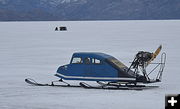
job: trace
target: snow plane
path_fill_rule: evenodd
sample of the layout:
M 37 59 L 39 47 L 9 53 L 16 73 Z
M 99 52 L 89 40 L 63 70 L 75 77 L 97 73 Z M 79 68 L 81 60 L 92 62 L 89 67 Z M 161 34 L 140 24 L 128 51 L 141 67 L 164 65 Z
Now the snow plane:
M 54 75 L 60 78 L 58 82 L 61 82 L 65 83 L 65 85 L 55 85 L 54 83 L 58 81 L 52 81 L 52 83 L 50 84 L 42 84 L 38 83 L 32 79 L 28 78 L 29 79 L 25 79 L 26 82 L 34 85 L 47 86 L 60 86 L 75 87 L 64 81 L 65 80 L 70 80 L 89 81 L 93 81 L 97 82 L 100 86 L 92 86 L 84 82 L 80 82 L 78 86 L 81 87 L 87 88 L 104 89 L 142 89 L 147 88 L 146 84 L 150 83 L 161 82 L 162 77 L 162 73 L 164 69 L 165 66 L 166 54 L 164 53 L 161 54 L 160 62 L 156 63 L 152 63 L 152 62 L 160 52 L 162 48 L 161 44 L 154 53 L 140 51 L 136 54 L 134 59 L 131 63 L 130 68 L 125 65 L 120 61 L 114 57 L 110 55 L 104 53 L 94 52 L 78 52 L 73 54 L 69 64 L 63 65 L 58 68 L 56 74 Z M 159 70 L 156 76 L 156 78 L 150 79 L 150 74 L 155 71 L 158 67 L 160 69 Z M 156 66 L 149 72 L 146 71 L 146 67 L 150 66 L 148 65 L 150 64 L 155 64 Z

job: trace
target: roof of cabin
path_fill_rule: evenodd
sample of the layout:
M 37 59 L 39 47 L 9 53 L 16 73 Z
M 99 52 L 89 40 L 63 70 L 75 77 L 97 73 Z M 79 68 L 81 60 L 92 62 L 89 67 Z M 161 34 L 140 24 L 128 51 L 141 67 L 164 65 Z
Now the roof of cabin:
M 105 59 L 113 57 L 109 55 L 104 53 L 96 52 L 76 52 L 78 53 L 74 53 L 73 56 L 74 57 L 89 57 L 94 58 Z

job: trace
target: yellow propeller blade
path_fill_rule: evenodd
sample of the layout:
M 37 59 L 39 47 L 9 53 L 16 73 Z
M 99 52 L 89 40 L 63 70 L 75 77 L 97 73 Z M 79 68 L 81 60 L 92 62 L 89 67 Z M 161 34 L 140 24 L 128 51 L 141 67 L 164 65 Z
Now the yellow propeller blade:
M 162 48 L 162 45 L 160 45 L 152 55 L 152 58 L 148 61 L 147 65 L 151 64 L 149 63 L 153 61 L 160 52 Z

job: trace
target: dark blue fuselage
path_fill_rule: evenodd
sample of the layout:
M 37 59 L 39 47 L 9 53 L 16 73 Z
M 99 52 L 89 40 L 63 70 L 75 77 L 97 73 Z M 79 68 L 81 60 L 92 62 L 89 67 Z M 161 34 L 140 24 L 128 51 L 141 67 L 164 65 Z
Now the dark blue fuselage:
M 82 52 L 78 52 L 80 53 L 74 53 L 71 59 L 71 60 L 70 64 L 64 65 L 59 67 L 55 76 L 57 76 L 63 79 L 70 80 L 78 80 L 95 81 L 117 81 L 135 81 L 135 76 L 132 71 L 129 71 L 127 74 L 128 67 L 127 67 L 115 58 L 109 55 L 102 53 Z

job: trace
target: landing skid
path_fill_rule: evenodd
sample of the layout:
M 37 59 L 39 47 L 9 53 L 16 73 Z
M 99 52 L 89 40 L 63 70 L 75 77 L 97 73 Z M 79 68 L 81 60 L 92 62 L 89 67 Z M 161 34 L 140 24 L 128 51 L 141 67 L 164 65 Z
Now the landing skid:
M 84 87 L 82 88 L 91 89 L 103 89 L 118 90 L 142 90 L 147 89 L 158 88 L 158 86 L 151 86 L 139 85 L 125 84 L 124 85 L 117 83 L 119 84 L 115 83 L 111 84 L 113 83 L 106 83 L 108 84 L 101 82 L 97 81 L 97 83 L 101 86 L 92 86 L 86 83 L 82 82 L 80 82 L 80 86 Z
M 57 81 L 52 81 L 51 84 L 44 84 L 36 82 L 34 79 L 28 78 L 24 80 L 26 81 L 25 82 L 32 85 L 37 86 L 50 86 L 55 87 L 53 86 L 58 87 L 82 87 L 86 89 L 101 89 L 116 90 L 140 90 L 149 89 L 158 88 L 158 86 L 153 86 L 137 85 L 132 85 L 128 84 L 130 85 L 127 84 L 125 85 L 117 83 L 105 83 L 97 81 L 97 84 L 98 82 L 99 86 L 93 86 L 84 82 L 80 82 L 79 85 L 70 85 L 69 83 L 65 82 L 61 79 Z M 64 83 L 62 84 L 54 84 L 57 82 Z
M 63 81 L 63 82 L 61 81 L 63 80 L 53 81 L 52 80 L 51 84 L 45 84 L 36 82 L 34 79 L 29 78 L 25 79 L 25 82 L 31 85 L 38 86 L 49 86 L 62 87 L 82 87 L 78 85 L 71 85 Z M 64 85 L 60 84 L 57 85 L 53 83 L 58 82 L 59 82 L 66 83 Z

